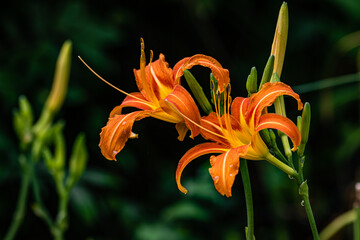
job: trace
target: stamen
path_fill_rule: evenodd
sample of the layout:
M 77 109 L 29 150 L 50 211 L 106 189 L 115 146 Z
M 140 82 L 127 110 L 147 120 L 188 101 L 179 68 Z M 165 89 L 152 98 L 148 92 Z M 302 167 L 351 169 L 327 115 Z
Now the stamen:
M 216 133 L 206 128 L 195 122 L 179 111 L 172 103 L 165 99 L 164 101 L 176 112 L 180 115 L 185 119 L 187 120 L 196 126 L 216 136 L 220 137 L 224 139 L 226 139 L 226 137 Z
M 215 89 L 214 85 L 214 81 L 212 79 L 210 82 L 210 87 L 212 92 L 213 91 L 214 94 L 214 89 Z
M 157 103 L 158 101 L 153 92 L 150 85 L 149 85 L 147 80 L 146 77 L 146 60 L 145 53 L 144 48 L 145 50 L 144 41 L 141 37 L 140 43 L 141 41 L 141 47 L 140 66 L 140 76 L 143 88 L 146 94 L 150 99 L 151 102 Z M 151 56 L 151 61 L 152 59 L 152 52 L 150 52 Z
M 149 103 L 148 102 L 143 100 L 143 99 L 137 97 L 122 90 L 112 84 L 103 78 L 98 74 L 91 68 L 87 65 L 85 61 L 79 56 L 78 57 L 87 68 L 96 76 L 101 80 L 113 88 L 126 95 L 143 102 L 145 103 Z
M 154 51 L 150 50 L 150 64 L 152 62 L 153 58 L 153 52 Z

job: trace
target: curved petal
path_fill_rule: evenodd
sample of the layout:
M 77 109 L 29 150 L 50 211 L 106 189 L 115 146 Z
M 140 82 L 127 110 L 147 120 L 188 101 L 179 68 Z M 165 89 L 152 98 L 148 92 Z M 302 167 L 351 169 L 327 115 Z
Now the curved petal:
M 184 120 L 186 125 L 191 131 L 191 137 L 193 138 L 199 134 L 200 132 L 199 126 L 201 117 L 198 109 L 193 99 L 189 93 L 180 85 L 176 85 L 172 93 L 171 93 L 165 98 L 165 102 L 172 105 L 172 107 L 167 107 L 165 103 L 163 107 L 164 112 L 165 110 L 169 114 L 174 114 L 178 115 L 180 114 Z M 171 108 L 174 107 L 175 109 Z
M 256 132 L 266 128 L 271 128 L 279 130 L 288 136 L 292 141 L 294 145 L 292 149 L 294 152 L 299 145 L 301 141 L 301 135 L 298 128 L 297 127 L 291 120 L 285 117 L 278 114 L 270 113 L 267 114 L 263 115 L 260 118 L 259 123 L 256 128 Z
M 274 83 L 268 83 L 264 84 L 259 92 L 251 95 L 249 104 L 247 112 L 245 116 L 248 124 L 251 118 L 254 123 L 254 127 L 258 124 L 262 111 L 266 107 L 271 106 L 276 99 L 278 97 L 282 95 L 288 95 L 293 97 L 297 100 L 298 104 L 298 110 L 301 110 L 303 106 L 298 94 L 295 93 L 291 88 L 291 87 L 281 82 Z
M 135 137 L 131 130 L 134 122 L 148 116 L 150 114 L 146 111 L 138 111 L 127 114 L 120 115 L 116 115 L 110 118 L 109 119 L 105 127 L 103 127 L 100 136 L 100 141 L 99 146 L 104 157 L 110 160 L 116 160 L 116 156 L 122 149 L 125 145 L 126 141 L 130 138 L 134 138 Z
M 248 145 L 244 145 L 237 148 L 233 148 L 222 154 L 217 156 L 211 156 L 210 160 L 211 168 L 209 168 L 209 172 L 213 179 L 215 187 L 220 194 L 225 195 L 230 198 L 231 194 L 231 189 L 235 179 L 235 177 L 238 173 L 239 167 L 239 155 L 246 155 L 246 150 L 247 152 Z
M 201 131 L 201 135 L 206 139 L 229 146 L 229 142 L 224 135 L 222 129 L 219 124 L 218 118 L 214 112 L 213 112 L 208 115 L 209 116 L 203 117 L 202 117 L 201 121 L 201 125 L 203 128 L 199 131 Z
M 179 141 L 183 141 L 185 137 L 188 130 L 188 129 L 185 123 L 181 122 L 183 123 L 177 123 L 175 126 L 178 133 L 179 134 L 178 139 Z
M 235 117 L 236 119 L 240 120 L 245 113 L 247 109 L 249 102 L 249 98 L 237 97 L 233 100 L 233 101 L 231 105 L 231 115 Z
M 145 76 L 146 80 L 149 85 L 149 90 L 153 91 L 157 99 L 162 99 L 172 90 L 175 85 L 173 78 L 172 69 L 168 67 L 170 65 L 165 61 L 165 57 L 163 54 L 159 54 L 159 59 L 155 61 L 148 64 L 145 68 Z M 147 94 L 143 90 L 143 82 L 141 78 L 142 76 L 141 69 L 138 70 L 134 69 L 134 73 L 135 77 L 138 87 L 142 94 Z
M 116 107 L 111 111 L 110 116 L 111 117 L 122 114 L 122 108 L 127 107 L 132 107 L 137 108 L 143 110 L 152 110 L 157 106 L 155 106 L 150 102 L 146 100 L 142 94 L 138 92 L 134 92 L 127 96 L 120 105 Z
M 230 80 L 229 76 L 229 72 L 228 70 L 223 68 L 219 62 L 215 59 L 209 56 L 204 55 L 200 54 L 198 54 L 191 57 L 184 58 L 175 65 L 173 71 L 174 80 L 176 84 L 180 84 L 180 78 L 183 74 L 183 71 L 191 68 L 196 65 L 199 65 L 210 68 L 214 76 L 218 81 L 220 91 L 223 92 L 226 86 L 229 84 Z
M 180 181 L 181 179 L 181 175 L 185 167 L 193 160 L 199 157 L 207 154 L 216 153 L 223 153 L 227 151 L 229 149 L 224 148 L 222 145 L 214 143 L 204 143 L 196 146 L 187 151 L 183 157 L 180 160 L 177 167 L 176 174 L 176 179 L 177 185 L 180 191 L 186 194 L 188 192 L 187 189 L 182 186 Z

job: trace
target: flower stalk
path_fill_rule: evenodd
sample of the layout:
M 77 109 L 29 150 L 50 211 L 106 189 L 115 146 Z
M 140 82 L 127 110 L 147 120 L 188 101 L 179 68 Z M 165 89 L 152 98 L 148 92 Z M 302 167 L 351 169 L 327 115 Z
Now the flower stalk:
M 253 205 L 252 194 L 250 178 L 246 159 L 240 159 L 240 170 L 243 183 L 245 198 L 247 214 L 247 227 L 246 238 L 247 240 L 251 240 L 255 239 L 254 234 L 254 222 Z

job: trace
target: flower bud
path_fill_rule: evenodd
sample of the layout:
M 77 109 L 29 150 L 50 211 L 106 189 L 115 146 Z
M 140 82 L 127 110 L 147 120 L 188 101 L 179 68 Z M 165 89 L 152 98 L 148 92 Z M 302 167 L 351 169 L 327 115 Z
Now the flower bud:
M 20 96 L 19 99 L 19 110 L 15 110 L 14 112 L 13 121 L 14 128 L 20 140 L 22 147 L 25 147 L 32 141 L 33 137 L 31 130 L 31 129 L 33 122 L 33 113 L 32 108 L 29 102 L 25 96 Z
M 87 162 L 88 158 L 88 154 L 85 142 L 85 135 L 80 133 L 77 137 L 73 146 L 72 154 L 71 155 L 69 165 L 69 175 L 67 179 L 66 185 L 68 189 L 71 189 L 78 180 L 79 180 L 83 173 L 85 169 Z
M 284 2 L 281 7 L 278 17 L 277 24 L 273 41 L 272 45 L 271 54 L 275 56 L 274 68 L 273 72 L 277 73 L 280 78 L 281 74 L 284 61 L 288 32 L 289 21 L 288 12 L 288 7 L 286 2 Z
M 249 96 L 252 94 L 257 92 L 257 72 L 255 67 L 253 67 L 247 79 L 246 86 L 247 91 Z
M 58 112 L 62 105 L 64 101 L 66 95 L 68 84 L 69 77 L 70 73 L 71 60 L 72 42 L 68 39 L 63 45 L 57 60 L 55 71 L 52 88 L 50 93 L 46 102 L 46 106 L 50 111 L 54 113 Z
M 304 152 L 304 150 L 308 140 L 310 126 L 311 114 L 311 110 L 310 105 L 307 101 L 304 105 L 303 112 L 302 111 L 301 126 L 300 130 L 301 136 L 301 142 L 299 146 L 298 152 L 299 156 L 302 156 Z
M 49 136 L 44 136 L 43 142 L 44 141 L 49 141 L 45 139 L 50 137 L 53 142 L 54 146 L 54 153 L 53 155 L 47 146 L 43 151 L 42 149 L 42 151 L 46 166 L 50 172 L 54 175 L 57 175 L 63 177 L 64 173 L 66 151 L 65 142 L 64 136 L 62 132 L 64 127 L 64 123 L 62 122 L 58 122 L 49 130 L 47 131 Z
M 202 110 L 207 114 L 213 112 L 212 108 L 210 103 L 205 95 L 201 86 L 194 77 L 189 70 L 185 70 L 183 73 L 186 80 L 195 98 L 199 104 Z
M 300 132 L 301 130 L 301 124 L 302 118 L 303 117 L 299 116 L 297 118 L 297 126 L 299 130 Z
M 268 60 L 264 69 L 261 81 L 259 88 L 259 91 L 262 87 L 262 85 L 270 81 L 272 73 L 273 73 L 274 63 L 274 55 L 271 55 Z

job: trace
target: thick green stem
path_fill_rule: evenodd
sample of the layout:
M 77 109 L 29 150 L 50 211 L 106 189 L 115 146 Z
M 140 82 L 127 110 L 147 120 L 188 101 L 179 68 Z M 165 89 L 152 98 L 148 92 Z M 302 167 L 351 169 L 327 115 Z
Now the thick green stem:
M 23 221 L 25 214 L 26 205 L 28 193 L 32 175 L 32 171 L 27 163 L 23 162 L 24 165 L 23 168 L 22 180 L 20 189 L 19 193 L 19 197 L 17 203 L 16 209 L 14 213 L 12 222 L 7 233 L 4 238 L 4 240 L 10 240 L 14 239 L 19 228 Z M 27 160 L 25 159 L 21 159 L 25 161 Z
M 271 154 L 269 152 L 265 157 L 268 162 L 269 162 L 283 171 L 293 178 L 295 178 L 298 182 L 298 174 L 295 170 L 284 163 Z
M 68 206 L 70 189 L 65 188 L 64 183 L 64 175 L 61 173 L 54 175 L 54 179 L 56 184 L 57 191 L 59 196 L 59 201 L 58 212 L 57 216 L 56 221 L 52 230 L 52 234 L 53 234 L 55 240 L 63 240 L 64 238 L 64 234 L 68 226 Z
M 312 231 L 313 237 L 315 240 L 319 240 L 320 239 L 319 236 L 315 220 L 312 210 L 310 202 L 308 197 L 306 198 L 304 198 L 304 205 L 308 218 L 310 226 Z
M 310 226 L 311 228 L 314 240 L 318 240 L 320 239 L 315 220 L 312 210 L 309 198 L 308 188 L 307 181 L 304 181 L 299 187 L 299 193 L 303 200 L 303 204 L 305 208 Z
M 248 226 L 247 233 L 247 239 L 253 240 L 254 238 L 254 220 L 253 207 L 252 194 L 250 178 L 248 170 L 247 162 L 248 161 L 244 159 L 240 159 L 240 170 L 242 178 L 244 189 L 246 205 L 247 213 L 247 228 Z
M 67 210 L 68 206 L 68 202 L 69 198 L 68 199 L 68 194 L 63 195 L 65 196 L 60 196 L 59 208 L 57 217 L 55 225 L 55 227 L 52 232 L 53 235 L 55 240 L 63 240 L 64 238 L 64 234 L 67 228 L 68 222 L 68 214 Z

